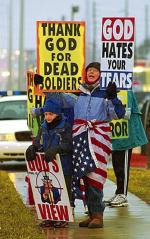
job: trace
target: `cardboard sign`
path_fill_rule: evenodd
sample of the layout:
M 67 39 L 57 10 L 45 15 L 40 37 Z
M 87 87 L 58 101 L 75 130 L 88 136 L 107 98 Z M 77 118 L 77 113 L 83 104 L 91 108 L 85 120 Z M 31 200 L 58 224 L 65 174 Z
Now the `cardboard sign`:
M 37 67 L 38 73 L 44 77 L 44 82 L 40 86 L 40 90 L 45 91 L 73 92 L 77 92 L 79 85 L 82 81 L 83 72 L 85 61 L 85 26 L 84 22 L 62 22 L 42 21 L 38 21 L 37 24 Z
M 62 221 L 73 222 L 72 208 L 71 208 L 67 191 L 64 177 L 60 160 L 59 155 L 56 155 L 56 161 L 55 158 L 52 162 L 48 163 L 44 160 L 44 153 L 37 153 L 34 161 L 26 161 L 28 173 L 30 178 L 32 190 L 36 208 L 38 219 L 47 220 Z
M 102 18 L 102 39 L 101 62 L 101 88 L 105 89 L 110 82 L 115 82 L 118 89 L 125 90 L 130 90 L 132 87 L 133 72 L 134 60 L 134 30 L 135 20 L 133 17 L 123 18 L 108 18 Z
M 112 132 L 112 139 L 123 138 L 128 138 L 129 136 L 128 124 L 128 120 L 126 119 L 122 119 L 118 120 L 114 120 L 110 122 L 110 124 Z M 120 91 L 117 95 L 118 97 L 125 106 L 126 104 L 126 108 L 128 108 L 128 100 L 127 93 L 129 92 L 125 91 Z
M 33 108 L 37 108 L 42 107 L 44 100 L 44 96 L 42 95 L 35 94 L 34 74 L 34 73 L 29 71 L 27 73 L 27 97 L 28 95 L 27 103 L 28 121 L 28 126 L 32 132 L 35 137 L 37 134 L 40 123 L 40 117 L 33 117 L 31 113 L 31 109 Z

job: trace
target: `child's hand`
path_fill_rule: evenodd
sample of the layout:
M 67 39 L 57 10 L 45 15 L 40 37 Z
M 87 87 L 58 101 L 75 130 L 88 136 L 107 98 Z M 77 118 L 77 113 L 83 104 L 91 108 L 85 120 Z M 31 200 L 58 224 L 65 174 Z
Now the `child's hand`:
M 31 114 L 33 117 L 40 116 L 43 114 L 43 108 L 42 107 L 38 108 L 34 108 L 34 107 L 30 109 Z
M 27 148 L 26 153 L 26 159 L 27 161 L 31 161 L 35 159 L 36 153 L 38 149 L 37 148 L 35 145 L 31 145 Z
M 55 159 L 56 154 L 59 153 L 59 148 L 57 147 L 53 148 L 51 148 L 46 151 L 45 153 L 45 157 L 44 158 L 47 163 L 53 161 L 51 160 Z
M 33 117 L 36 117 L 36 107 L 35 109 L 34 107 L 30 109 L 30 111 Z

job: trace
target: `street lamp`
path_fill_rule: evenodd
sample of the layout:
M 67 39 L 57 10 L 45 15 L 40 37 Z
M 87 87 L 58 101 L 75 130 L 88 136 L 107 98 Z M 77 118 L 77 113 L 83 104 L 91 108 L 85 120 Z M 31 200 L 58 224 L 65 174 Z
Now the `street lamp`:
M 76 14 L 79 10 L 79 6 L 72 6 L 71 13 L 71 18 L 72 22 L 74 19 L 75 12 Z

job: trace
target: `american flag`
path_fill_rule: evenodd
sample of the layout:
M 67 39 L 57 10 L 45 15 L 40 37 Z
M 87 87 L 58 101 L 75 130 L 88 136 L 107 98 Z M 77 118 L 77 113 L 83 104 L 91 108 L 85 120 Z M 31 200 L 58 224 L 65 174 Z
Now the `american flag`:
M 83 183 L 84 180 L 89 184 L 94 186 L 100 189 L 102 189 L 107 177 L 107 159 L 111 152 L 111 130 L 108 122 L 101 122 L 93 120 L 94 121 L 88 121 L 80 119 L 76 119 L 74 123 L 73 130 L 73 145 L 74 149 L 73 160 L 73 171 L 72 190 L 74 198 L 78 198 L 85 199 L 85 191 L 86 189 Z

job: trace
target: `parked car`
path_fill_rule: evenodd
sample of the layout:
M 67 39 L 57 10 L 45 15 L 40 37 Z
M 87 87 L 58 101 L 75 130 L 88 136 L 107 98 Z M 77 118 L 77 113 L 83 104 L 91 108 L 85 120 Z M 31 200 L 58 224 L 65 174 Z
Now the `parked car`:
M 5 96 L 0 98 L 0 160 L 11 160 L 9 159 L 15 160 L 24 159 L 25 157 L 25 151 L 32 141 L 32 134 L 27 125 L 27 96 L 25 95 L 20 95 L 14 96 L 16 95 L 12 96 Z

